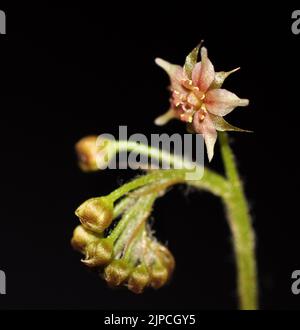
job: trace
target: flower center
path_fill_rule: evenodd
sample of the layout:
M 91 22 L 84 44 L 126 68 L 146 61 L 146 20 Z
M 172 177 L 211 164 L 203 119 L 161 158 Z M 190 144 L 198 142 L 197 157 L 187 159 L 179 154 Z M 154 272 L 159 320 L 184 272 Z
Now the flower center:
M 184 112 L 180 115 L 181 121 L 192 122 L 195 111 L 201 110 L 200 120 L 203 121 L 207 112 L 204 103 L 205 93 L 201 92 L 198 87 L 193 85 L 192 80 L 188 79 L 185 79 L 181 81 L 182 86 L 187 90 L 186 93 L 182 94 L 175 90 L 173 96 L 174 96 L 175 106 Z
M 187 96 L 186 98 L 186 102 L 189 103 L 190 106 L 194 108 L 194 110 L 199 110 L 201 107 L 203 103 L 203 101 L 205 97 L 205 93 L 201 92 L 197 86 L 194 86 L 192 80 L 188 79 L 186 79 L 181 81 L 183 87 L 189 91 Z

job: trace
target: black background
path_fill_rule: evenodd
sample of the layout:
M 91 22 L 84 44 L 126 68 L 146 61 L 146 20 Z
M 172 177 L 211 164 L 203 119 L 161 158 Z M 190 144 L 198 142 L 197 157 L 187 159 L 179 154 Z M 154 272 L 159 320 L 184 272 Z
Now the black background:
M 171 284 L 157 291 L 149 290 L 142 295 L 135 295 L 124 289 L 111 291 L 97 275 L 86 270 L 80 262 L 80 255 L 73 251 L 69 243 L 74 228 L 78 223 L 73 210 L 88 197 L 106 194 L 136 174 L 132 171 L 109 171 L 86 175 L 78 169 L 73 146 L 83 135 L 105 133 L 118 134 L 118 125 L 127 125 L 130 133 L 185 133 L 184 125 L 175 121 L 160 129 L 154 126 L 153 119 L 168 108 L 167 76 L 154 63 L 154 58 L 158 56 L 175 63 L 183 63 L 185 55 L 203 38 L 216 70 L 229 70 L 241 65 L 242 70 L 229 78 L 224 87 L 251 101 L 249 107 L 237 109 L 227 119 L 238 126 L 254 130 L 254 134 L 231 134 L 233 147 L 245 185 L 257 236 L 257 251 L 260 287 L 260 304 L 262 309 L 298 309 L 300 297 L 291 295 L 291 271 L 300 268 L 298 235 L 300 228 L 298 214 L 292 212 L 298 194 L 297 181 L 297 125 L 299 78 L 300 36 L 291 33 L 291 11 L 299 8 L 287 5 L 285 9 L 273 4 L 265 9 L 258 5 L 227 5 L 223 7 L 216 2 L 210 7 L 207 2 L 194 1 L 144 2 L 139 4 L 129 3 L 121 5 L 117 2 L 93 6 L 87 3 L 55 6 L 47 3 L 13 8 L 3 6 L 7 15 L 7 35 L 0 37 L 1 85 L 0 95 L 1 117 L 1 173 L 0 268 L 7 273 L 7 296 L 0 296 L 0 308 L 153 309 L 236 309 L 236 298 L 234 262 L 229 232 L 220 201 L 208 194 L 190 191 L 185 187 L 177 187 L 157 202 L 154 213 L 157 236 L 167 242 L 177 261 L 177 267 Z M 217 147 L 211 166 L 221 172 L 222 166 Z

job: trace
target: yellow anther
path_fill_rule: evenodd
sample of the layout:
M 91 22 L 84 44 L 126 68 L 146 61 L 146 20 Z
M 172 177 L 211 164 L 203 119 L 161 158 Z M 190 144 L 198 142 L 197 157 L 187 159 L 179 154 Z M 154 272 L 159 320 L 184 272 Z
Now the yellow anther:
M 201 105 L 201 109 L 206 115 L 207 111 L 207 110 L 204 104 Z
M 188 79 L 185 79 L 181 81 L 182 85 L 186 88 L 190 90 L 193 89 L 193 85 L 192 81 Z

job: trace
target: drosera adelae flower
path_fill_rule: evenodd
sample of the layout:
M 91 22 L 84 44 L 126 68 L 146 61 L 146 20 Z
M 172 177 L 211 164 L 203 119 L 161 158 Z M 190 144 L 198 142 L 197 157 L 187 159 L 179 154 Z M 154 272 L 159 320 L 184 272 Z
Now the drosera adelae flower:
M 221 87 L 225 79 L 232 73 L 238 70 L 238 68 L 228 72 L 215 72 L 214 66 L 207 56 L 207 48 L 201 47 L 201 61 L 197 62 L 198 53 L 201 45 L 199 45 L 187 56 L 184 67 L 172 64 L 162 59 L 158 58 L 154 61 L 169 74 L 171 82 L 170 90 L 172 94 L 170 102 L 170 108 L 166 113 L 155 120 L 156 125 L 163 125 L 171 119 L 176 118 L 191 125 L 194 132 L 203 134 L 207 150 L 209 161 L 212 159 L 214 152 L 214 147 L 217 137 L 217 131 L 246 131 L 233 126 L 226 122 L 223 117 L 232 111 L 235 107 L 242 106 L 247 106 L 249 103 L 248 99 L 241 99 L 235 94 Z

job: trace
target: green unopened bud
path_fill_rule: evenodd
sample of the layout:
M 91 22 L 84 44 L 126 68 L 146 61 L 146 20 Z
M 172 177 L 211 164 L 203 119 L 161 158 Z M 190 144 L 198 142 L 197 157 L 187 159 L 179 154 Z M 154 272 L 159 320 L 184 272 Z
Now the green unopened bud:
M 83 263 L 90 267 L 95 267 L 105 265 L 109 263 L 112 257 L 113 251 L 113 245 L 112 241 L 106 238 L 102 239 L 97 242 L 93 242 L 89 244 L 86 248 L 86 259 L 82 260 Z
M 87 245 L 100 239 L 100 235 L 96 235 L 89 231 L 84 228 L 84 227 L 80 225 L 76 227 L 73 233 L 73 236 L 71 240 L 71 245 L 72 243 L 73 248 L 80 252 L 84 252 Z
M 168 269 L 164 266 L 158 264 L 154 264 L 151 268 L 151 286 L 156 289 L 157 289 L 165 285 L 167 282 L 169 278 L 169 274 Z
M 79 162 L 79 167 L 84 171 L 94 171 L 98 169 L 96 160 L 97 154 L 97 146 L 96 144 L 97 140 L 97 136 L 87 136 L 78 141 L 75 147 Z
M 83 203 L 75 212 L 84 227 L 94 232 L 98 233 L 102 233 L 111 223 L 113 219 L 113 204 L 108 198 L 104 197 L 98 198 L 92 198 Z
M 104 277 L 107 282 L 110 286 L 118 286 L 123 283 L 127 279 L 130 274 L 131 270 L 131 267 L 124 261 L 120 259 L 118 260 L 114 260 L 105 268 L 104 273 Z
M 128 286 L 129 290 L 130 290 L 137 294 L 142 293 L 146 286 L 148 286 L 150 281 L 150 275 L 145 265 L 141 264 L 136 267 L 131 274 L 128 281 Z

